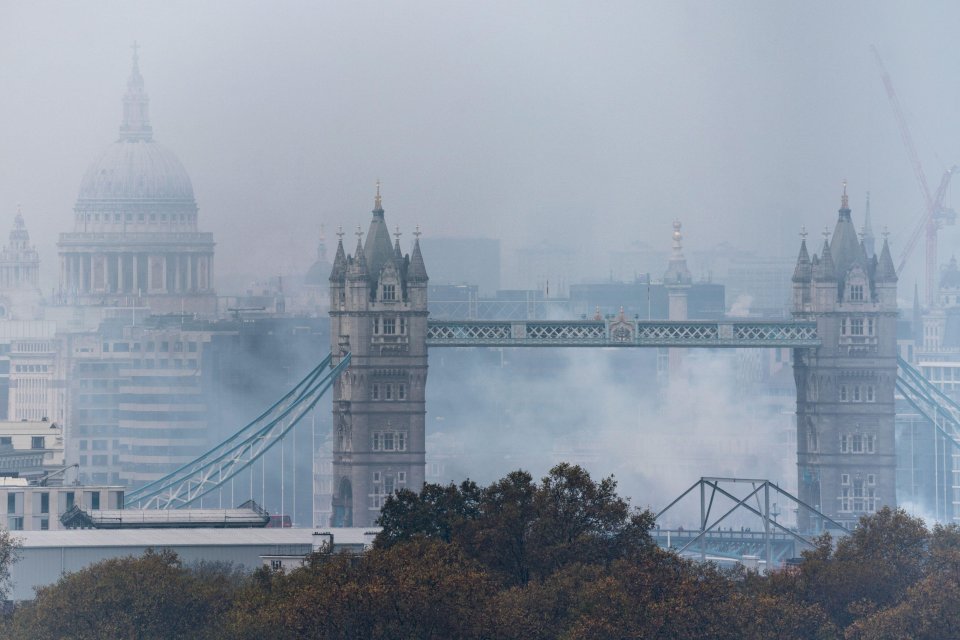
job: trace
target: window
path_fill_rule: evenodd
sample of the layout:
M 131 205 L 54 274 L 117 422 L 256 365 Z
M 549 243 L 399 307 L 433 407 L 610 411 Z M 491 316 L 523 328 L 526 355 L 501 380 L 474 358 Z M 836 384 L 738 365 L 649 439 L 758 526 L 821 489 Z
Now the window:
M 12 437 L 8 436 L 2 436 L 4 437 L 0 437 L 0 446 L 12 446 Z
M 404 317 L 400 317 L 399 320 L 399 332 L 402 336 L 406 334 L 406 322 Z
M 397 391 L 397 396 L 398 400 L 406 400 L 406 385 L 401 383 L 402 384 L 398 384 Z
M 860 385 L 856 385 L 852 387 L 852 396 L 853 402 L 861 402 L 862 398 L 861 397 L 861 389 Z
M 864 335 L 864 320 L 861 318 L 851 318 L 850 323 L 851 335 L 858 336 Z
M 384 431 L 372 433 L 372 447 L 373 451 L 406 451 L 406 432 Z
M 848 389 L 846 385 L 839 385 L 839 402 L 848 402 Z
M 847 320 L 846 318 L 842 318 L 840 322 L 840 331 L 841 335 L 847 335 L 847 331 L 848 327 L 847 324 Z
M 871 453 L 871 454 L 875 452 L 875 448 L 876 436 L 874 435 L 867 435 L 866 438 L 866 449 L 867 453 Z
M 864 301 L 864 287 L 862 284 L 850 285 L 850 301 Z
M 16 493 L 8 493 L 7 498 L 7 513 L 12 514 L 16 513 Z
M 386 384 L 384 387 L 385 394 L 384 395 L 385 400 L 393 400 L 393 384 Z
M 865 402 L 875 402 L 876 398 L 875 397 L 875 385 L 867 385 L 865 388 Z
M 396 318 L 383 318 L 383 335 L 396 335 Z
M 844 485 L 849 485 L 850 483 L 850 478 L 849 474 L 841 474 L 841 484 Z
M 31 439 L 31 449 L 37 450 L 38 449 L 44 449 L 44 436 L 33 436 Z
M 95 510 L 100 510 L 100 496 L 99 492 L 94 491 L 89 493 L 90 501 L 90 509 Z
M 371 388 L 371 400 L 380 400 L 380 384 L 373 384 Z
M 382 299 L 385 301 L 396 301 L 396 286 L 393 284 L 384 284 L 382 288 Z
M 863 453 L 864 443 L 863 444 L 864 438 L 861 434 L 854 434 L 852 437 L 852 444 L 851 449 L 853 453 Z
M 40 514 L 49 514 L 49 493 L 40 493 Z
M 848 453 L 850 448 L 850 436 L 841 433 L 840 438 L 840 453 Z
M 873 336 L 874 334 L 874 319 L 872 318 L 868 318 L 867 321 L 867 335 Z
M 875 485 L 876 483 L 876 479 L 874 474 L 868 474 L 867 477 L 867 484 L 870 485 Z
M 9 529 L 15 531 L 19 531 L 23 530 L 23 517 L 9 517 L 8 520 L 9 525 Z
M 278 559 L 272 559 L 271 562 L 271 569 L 276 571 L 282 569 L 282 560 Z
M 65 510 L 69 510 L 74 506 L 75 502 L 75 495 L 73 491 L 65 493 Z
M 376 335 L 380 333 L 380 318 L 375 318 L 374 320 L 373 331 L 374 335 Z
M 848 488 L 841 488 L 840 507 L 840 512 L 848 512 L 851 510 L 850 489 Z

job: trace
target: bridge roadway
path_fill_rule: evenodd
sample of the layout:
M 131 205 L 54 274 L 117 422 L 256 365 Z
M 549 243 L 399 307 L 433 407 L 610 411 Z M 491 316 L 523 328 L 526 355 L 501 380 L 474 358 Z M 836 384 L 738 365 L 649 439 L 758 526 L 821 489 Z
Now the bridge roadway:
M 700 530 L 670 529 L 655 528 L 649 532 L 659 547 L 676 551 L 683 549 L 686 556 L 700 556 L 702 551 L 709 557 L 741 561 L 744 556 L 754 556 L 758 558 L 765 558 L 765 548 L 768 541 L 771 547 L 771 561 L 777 565 L 781 564 L 788 558 L 798 557 L 801 551 L 809 547 L 802 544 L 794 537 L 783 533 L 743 530 L 710 530 L 699 541 L 693 541 L 700 534 Z
M 481 320 L 473 321 L 429 320 L 427 331 L 427 345 L 431 347 L 685 347 L 716 348 L 779 348 L 816 347 L 821 345 L 815 322 L 731 320 L 709 321 L 651 321 L 629 320 L 621 317 L 602 320 L 559 321 L 530 320 L 516 321 Z

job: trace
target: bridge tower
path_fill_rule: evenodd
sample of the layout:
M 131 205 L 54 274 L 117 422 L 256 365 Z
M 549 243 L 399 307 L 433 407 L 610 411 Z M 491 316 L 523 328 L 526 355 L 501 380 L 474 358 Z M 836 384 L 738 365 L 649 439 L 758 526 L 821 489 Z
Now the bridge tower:
M 816 321 L 821 347 L 794 349 L 794 371 L 797 390 L 798 498 L 844 524 L 854 525 L 860 516 L 874 511 L 885 505 L 895 506 L 895 465 L 894 395 L 896 375 L 897 276 L 885 237 L 880 255 L 869 257 L 865 244 L 856 237 L 845 185 L 839 215 L 832 237 L 826 229 L 821 254 L 809 257 L 804 234 L 793 278 L 793 314 L 796 319 Z M 823 525 L 800 513 L 798 525 L 802 531 L 815 532 Z
M 364 243 L 358 226 L 356 252 L 351 256 L 345 254 L 341 231 L 330 279 L 331 348 L 334 366 L 347 351 L 352 353 L 351 365 L 335 383 L 333 401 L 333 464 L 334 488 L 332 526 L 372 526 L 386 497 L 403 487 L 419 491 L 425 479 L 425 388 L 427 372 L 427 275 L 416 232 L 412 255 L 401 255 L 399 230 L 391 247 L 378 185 L 373 216 Z

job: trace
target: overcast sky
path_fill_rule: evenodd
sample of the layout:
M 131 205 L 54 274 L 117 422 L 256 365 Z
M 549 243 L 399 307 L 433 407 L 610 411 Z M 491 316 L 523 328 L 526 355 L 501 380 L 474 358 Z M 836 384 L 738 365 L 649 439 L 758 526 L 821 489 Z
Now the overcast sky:
M 49 287 L 56 273 L 56 233 L 72 229 L 72 212 L 83 171 L 117 135 L 133 40 L 138 41 L 156 139 L 177 154 L 193 178 L 202 229 L 215 233 L 218 270 L 272 275 L 307 269 L 314 256 L 320 225 L 367 226 L 376 178 L 382 179 L 388 223 L 409 232 L 418 223 L 429 236 L 500 236 L 506 252 L 533 241 L 579 247 L 598 256 L 585 270 L 606 273 L 606 250 L 622 250 L 637 240 L 668 248 L 672 219 L 682 219 L 689 249 L 704 249 L 724 241 L 768 255 L 796 255 L 800 225 L 816 231 L 835 222 L 842 179 L 849 180 L 855 224 L 861 223 L 864 193 L 871 190 L 876 230 L 888 224 L 896 256 L 922 210 L 922 199 L 869 48 L 875 43 L 890 71 L 933 190 L 945 168 L 960 160 L 960 93 L 956 46 L 960 4 L 953 2 L 477 2 L 427 1 L 367 2 L 23 2 L 0 0 L 0 234 L 10 226 L 19 202 L 40 251 Z M 960 234 L 943 234 L 940 255 L 948 258 Z

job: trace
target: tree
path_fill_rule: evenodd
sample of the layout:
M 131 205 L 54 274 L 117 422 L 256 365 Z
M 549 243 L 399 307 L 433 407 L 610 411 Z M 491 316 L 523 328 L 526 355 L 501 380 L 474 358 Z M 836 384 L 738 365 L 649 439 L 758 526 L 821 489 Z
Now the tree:
M 37 639 L 156 638 L 214 638 L 219 633 L 220 623 L 232 604 L 232 598 L 239 583 L 239 573 L 228 565 L 204 565 L 196 569 L 184 568 L 176 554 L 168 550 L 157 551 L 149 550 L 141 556 L 105 560 L 80 571 L 65 576 L 52 585 L 38 589 L 35 600 L 15 611 L 9 637 Z
M 377 523 L 383 527 L 374 544 L 382 549 L 420 536 L 458 544 L 470 555 L 509 585 L 522 585 L 533 577 L 541 579 L 571 562 L 608 563 L 620 557 L 653 548 L 649 534 L 654 518 L 650 511 L 631 511 L 628 502 L 616 494 L 616 481 L 611 476 L 596 483 L 580 466 L 561 464 L 551 469 L 538 486 L 527 471 L 516 471 L 480 491 L 473 482 L 446 486 L 426 485 L 419 495 L 406 490 L 388 498 Z

